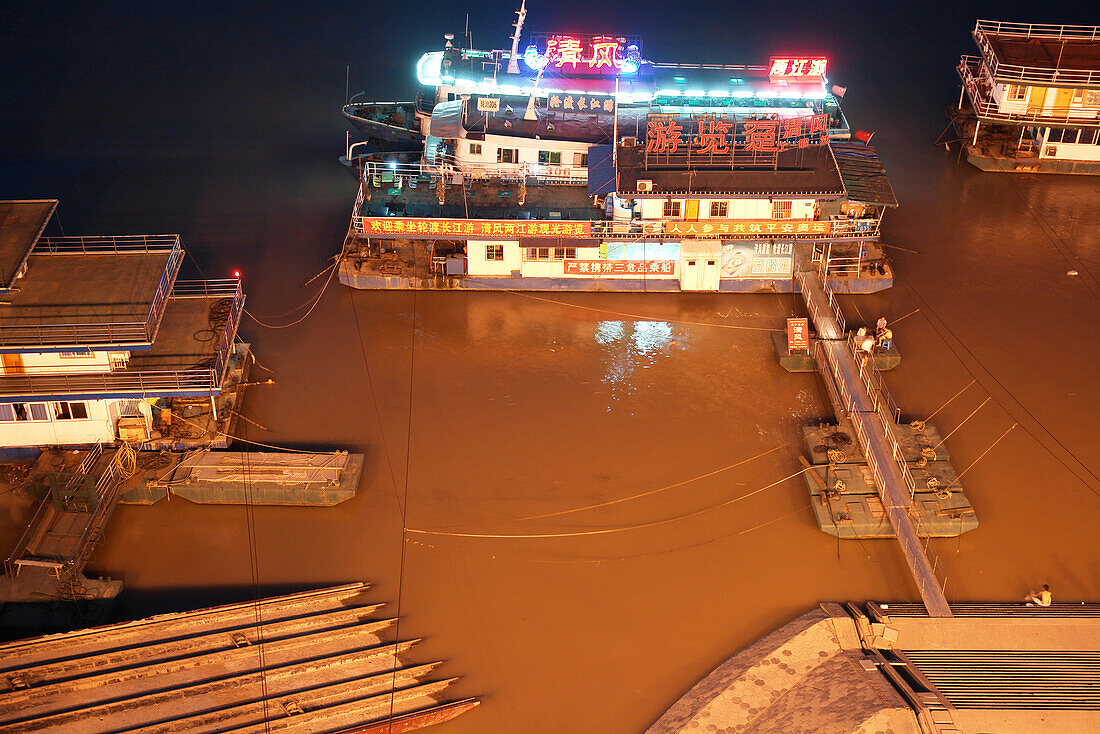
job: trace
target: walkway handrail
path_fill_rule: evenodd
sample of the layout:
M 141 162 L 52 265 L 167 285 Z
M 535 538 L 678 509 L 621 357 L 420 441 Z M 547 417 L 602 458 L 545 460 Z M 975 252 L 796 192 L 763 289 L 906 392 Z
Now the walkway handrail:
M 993 35 L 1007 35 L 1053 39 L 1100 40 L 1100 26 L 1075 25 L 1035 24 L 983 20 L 978 19 L 974 29 L 974 34 Z
M 34 255 L 110 254 L 146 254 L 169 251 L 182 246 L 179 234 L 165 234 L 161 235 L 120 235 L 39 237 L 30 253 Z
M 151 396 L 166 393 L 215 394 L 220 385 L 213 368 L 193 368 L 178 370 L 138 371 L 124 371 L 109 373 L 77 373 L 29 376 L 25 375 L 0 377 L 0 396 L 16 396 L 20 397 L 126 393 L 136 396 Z
M 998 81 L 1035 85 L 1054 84 L 1069 86 L 1088 86 L 1100 83 L 1100 69 L 1086 70 L 1044 68 L 1023 65 L 1003 64 L 994 54 L 991 47 L 982 47 L 986 52 L 985 58 L 963 54 L 958 68 L 961 76 L 963 67 L 971 68 L 971 71 L 979 70 L 982 63 L 986 64 L 991 77 Z

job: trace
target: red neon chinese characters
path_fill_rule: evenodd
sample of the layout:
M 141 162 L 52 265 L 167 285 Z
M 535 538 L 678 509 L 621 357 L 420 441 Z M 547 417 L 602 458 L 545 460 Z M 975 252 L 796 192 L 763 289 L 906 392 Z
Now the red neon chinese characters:
M 808 122 L 810 123 L 808 133 L 816 142 L 823 142 L 827 136 L 828 118 L 828 114 L 821 114 L 817 115 L 813 115 Z
M 562 38 L 558 39 L 551 39 L 548 43 L 547 53 L 557 67 L 561 67 L 568 63 L 572 64 L 575 69 L 577 63 L 587 63 L 582 55 L 583 51 L 582 47 L 579 41 L 573 38 Z
M 593 50 L 593 57 L 590 63 L 590 66 L 597 69 L 602 67 L 617 68 L 619 63 L 617 58 L 618 48 L 618 43 L 613 41 L 608 42 L 595 42 L 592 44 Z
M 777 137 L 779 122 L 775 120 L 750 120 L 745 122 L 744 129 L 746 140 L 745 151 L 771 152 L 778 152 Z
M 788 141 L 800 138 L 803 133 L 803 129 L 802 118 L 796 117 L 782 119 L 781 125 L 781 138 Z
M 647 124 L 647 138 L 646 153 L 675 153 L 680 146 L 683 126 L 673 119 L 657 119 L 651 118 Z
M 822 58 L 790 57 L 772 58 L 769 68 L 769 77 L 773 79 L 782 79 L 790 81 L 818 81 L 826 75 L 827 59 Z
M 731 122 L 718 119 L 713 115 L 698 117 L 698 137 L 700 146 L 698 152 L 702 154 L 706 153 L 729 154 L 731 149 L 727 142 L 727 137 L 731 128 Z

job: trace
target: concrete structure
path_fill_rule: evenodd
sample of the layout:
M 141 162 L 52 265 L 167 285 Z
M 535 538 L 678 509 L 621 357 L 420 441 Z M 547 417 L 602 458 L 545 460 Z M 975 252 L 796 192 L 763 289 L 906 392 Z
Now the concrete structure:
M 855 622 L 839 604 L 822 604 L 820 609 L 809 612 L 731 657 L 679 699 L 664 715 L 647 730 L 648 734 L 672 734 L 683 732 L 782 734 L 793 732 L 816 732 L 832 734 L 867 733 L 889 731 L 899 734 L 920 734 L 921 730 L 907 702 L 874 667 L 862 664 L 866 658 Z
M 866 734 L 887 731 L 903 734 L 979 734 L 1044 731 L 1083 734 L 1100 730 L 1100 695 L 1094 681 L 1100 665 L 1100 606 L 1093 604 L 1057 604 L 1043 608 L 1012 604 L 956 604 L 953 618 L 930 618 L 922 605 L 867 602 L 865 611 L 854 604 L 825 603 L 734 655 L 687 692 L 648 730 L 650 734 L 703 731 L 721 733 L 828 732 L 832 734 Z
M 435 679 L 432 674 L 441 662 L 417 663 L 410 652 L 419 641 L 394 638 L 395 618 L 372 618 L 383 605 L 365 601 L 366 585 L 358 583 L 134 621 L 0 645 L 0 727 L 6 732 L 43 732 L 83 734 L 141 730 L 147 732 L 279 732 L 321 734 L 332 732 L 405 732 L 451 719 L 477 706 L 477 699 L 447 700 L 444 691 L 455 679 Z
M 1100 26 L 1075 26 L 1009 23 L 978 20 L 972 34 L 981 56 L 963 56 L 957 69 L 962 83 L 958 119 L 968 160 L 983 170 L 1052 173 L 1100 173 Z
M 244 300 L 239 281 L 178 281 L 177 277 L 184 253 L 178 234 L 96 237 L 42 237 L 56 201 L 0 202 L 0 270 L 5 277 L 0 326 L 0 450 L 59 445 L 90 445 L 123 439 L 139 445 L 153 437 L 152 401 L 171 398 L 205 398 L 216 414 L 215 397 L 222 393 L 235 361 L 240 361 L 234 345 Z

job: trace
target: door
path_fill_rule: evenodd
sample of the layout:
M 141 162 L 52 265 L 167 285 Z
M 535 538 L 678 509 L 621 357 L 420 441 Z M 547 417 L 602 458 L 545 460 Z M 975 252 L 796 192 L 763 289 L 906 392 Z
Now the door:
M 699 200 L 695 199 L 688 199 L 686 202 L 686 209 L 685 220 L 698 220 L 699 216 Z
M 692 291 L 699 290 L 699 258 L 695 256 L 685 257 L 682 261 L 680 280 L 681 290 L 688 291 Z
M 25 374 L 23 359 L 21 354 L 2 354 L 2 362 L 4 370 L 4 374 L 9 375 L 21 375 Z
M 1045 102 L 1047 88 L 1043 87 L 1037 87 L 1033 86 L 1029 88 L 1029 93 L 1027 107 L 1029 114 L 1036 114 L 1041 112 Z
M 1053 114 L 1057 118 L 1068 117 L 1070 109 L 1070 104 L 1074 90 L 1059 88 L 1056 93 Z

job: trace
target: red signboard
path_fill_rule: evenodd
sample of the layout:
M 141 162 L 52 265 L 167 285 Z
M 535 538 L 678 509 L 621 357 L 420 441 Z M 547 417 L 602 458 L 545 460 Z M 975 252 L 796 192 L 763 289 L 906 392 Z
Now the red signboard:
M 789 148 L 827 143 L 828 136 L 828 115 L 824 114 L 778 119 L 738 119 L 733 115 L 721 116 L 716 113 L 694 115 L 689 118 L 679 118 L 666 113 L 647 114 L 645 153 L 661 155 L 683 154 L 702 155 L 731 155 L 736 149 L 747 152 L 775 152 Z
M 826 73 L 827 59 L 816 57 L 773 57 L 770 62 L 769 71 L 769 78 L 773 81 L 804 82 L 822 81 Z
M 788 350 L 809 350 L 809 330 L 807 318 L 787 318 L 787 330 Z
M 832 221 L 802 220 L 729 220 L 707 219 L 690 221 L 665 221 L 663 230 L 665 234 L 686 237 L 698 236 L 711 237 L 743 236 L 748 237 L 778 237 L 798 235 L 830 235 Z
M 535 237 L 586 238 L 591 236 L 591 221 L 503 220 L 490 220 L 381 217 L 362 217 L 362 234 L 369 237 L 388 238 L 433 239 L 513 239 L 525 237 Z
M 566 275 L 675 275 L 675 261 L 588 260 L 569 259 L 564 261 Z

